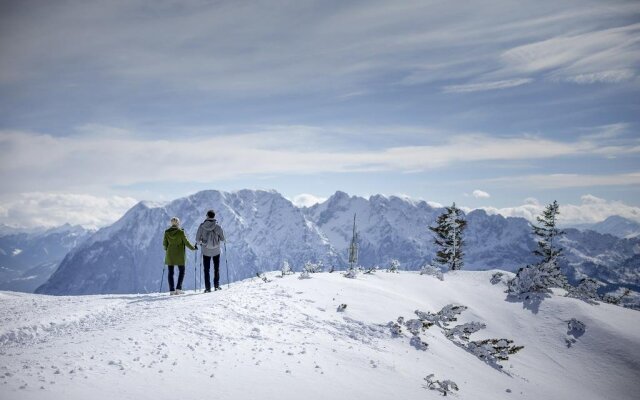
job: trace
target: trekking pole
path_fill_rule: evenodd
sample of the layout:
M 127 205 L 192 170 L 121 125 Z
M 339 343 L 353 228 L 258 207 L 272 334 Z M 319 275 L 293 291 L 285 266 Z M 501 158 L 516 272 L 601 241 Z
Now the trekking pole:
M 194 253 L 194 293 L 197 292 L 197 273 L 196 275 L 197 269 L 196 271 L 197 265 L 197 254 L 198 252 L 197 247 Z
M 203 278 L 202 273 L 203 273 L 202 269 L 203 259 L 203 254 L 201 249 L 201 256 L 199 260 L 200 277 L 199 286 L 199 290 L 202 290 L 202 284 Z
M 227 256 L 226 241 L 224 241 L 225 262 L 226 270 L 227 280 L 228 288 L 228 290 L 230 286 L 229 281 L 228 263 Z
M 164 266 L 163 264 L 162 272 L 162 276 L 161 280 L 160 285 L 159 293 L 162 293 L 162 286 L 164 278 Z

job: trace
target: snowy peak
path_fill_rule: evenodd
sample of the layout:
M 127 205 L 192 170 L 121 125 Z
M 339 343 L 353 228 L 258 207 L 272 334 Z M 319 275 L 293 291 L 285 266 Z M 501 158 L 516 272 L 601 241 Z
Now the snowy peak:
M 587 227 L 587 229 L 593 230 L 600 233 L 612 235 L 623 238 L 632 238 L 640 236 L 640 223 L 618 216 L 611 216 L 602 221 L 594 224 Z
M 317 230 L 294 205 L 277 192 L 258 190 L 243 190 L 235 192 L 223 192 L 215 190 L 207 190 L 171 202 L 165 205 L 152 207 L 142 202 L 133 207 L 116 223 L 97 232 L 82 246 L 71 252 L 48 282 L 38 289 L 38 293 L 62 294 L 113 293 L 148 292 L 158 290 L 164 261 L 162 238 L 171 217 L 177 216 L 190 241 L 194 242 L 198 226 L 205 219 L 207 210 L 213 209 L 219 222 L 225 231 L 227 252 L 224 265 L 225 281 L 228 266 L 228 280 L 233 281 L 253 276 L 258 272 L 276 269 L 286 260 L 293 265 L 300 265 L 309 260 L 335 264 L 336 258 L 332 248 Z M 188 251 L 186 267 L 191 271 L 200 265 L 193 252 Z M 195 280 L 185 281 L 185 288 L 193 288 Z

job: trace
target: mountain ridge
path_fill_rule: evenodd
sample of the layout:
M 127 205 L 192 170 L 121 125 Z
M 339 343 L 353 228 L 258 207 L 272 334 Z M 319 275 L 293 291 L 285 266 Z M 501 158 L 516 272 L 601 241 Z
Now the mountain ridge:
M 409 201 L 397 196 L 373 195 L 368 199 L 338 191 L 324 202 L 305 208 L 298 208 L 276 191 L 242 189 L 234 192 L 207 190 L 160 205 L 141 202 L 130 209 L 121 219 L 91 235 L 82 246 L 71 251 L 48 281 L 38 289 L 38 293 L 61 294 L 118 293 L 150 292 L 159 289 L 163 258 L 162 235 L 170 217 L 178 215 L 189 238 L 193 239 L 198 225 L 204 218 L 205 210 L 214 209 L 227 237 L 229 279 L 233 281 L 253 276 L 259 272 L 279 269 L 285 259 L 298 271 L 306 261 L 321 262 L 341 269 L 347 266 L 346 249 L 351 236 L 353 217 L 356 213 L 360 242 L 360 261 L 362 265 L 384 267 L 393 259 L 399 259 L 405 269 L 414 270 L 432 261 L 435 250 L 431 234 L 427 227 L 432 225 L 443 209 L 433 207 L 425 201 Z M 482 210 L 474 210 L 466 214 L 468 225 L 465 234 L 465 268 L 473 270 L 498 268 L 513 271 L 537 260 L 531 252 L 536 246 L 528 221 L 522 218 L 489 214 Z M 606 267 L 609 281 L 616 275 L 609 270 L 640 252 L 640 238 L 623 239 L 590 231 L 569 230 L 563 243 L 567 248 L 564 267 L 572 278 L 579 279 L 584 273 L 579 267 L 587 261 Z M 637 282 L 637 274 L 624 274 L 618 283 Z M 194 267 L 193 253 L 187 253 L 187 269 L 190 278 Z M 187 278 L 186 287 L 193 287 L 194 281 Z

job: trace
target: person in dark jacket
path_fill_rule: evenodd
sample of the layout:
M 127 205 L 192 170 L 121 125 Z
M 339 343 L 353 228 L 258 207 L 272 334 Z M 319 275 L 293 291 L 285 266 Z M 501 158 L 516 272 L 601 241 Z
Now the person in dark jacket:
M 210 267 L 211 261 L 213 258 L 214 270 L 214 290 L 221 290 L 219 283 L 220 247 L 220 242 L 225 240 L 223 230 L 218 224 L 215 218 L 215 212 L 212 210 L 208 210 L 206 220 L 199 226 L 196 236 L 196 242 L 200 244 L 203 259 L 205 284 L 205 292 L 211 292 L 210 273 Z
M 184 231 L 180 226 L 180 221 L 176 216 L 170 219 L 171 227 L 164 232 L 163 246 L 165 250 L 165 263 L 168 267 L 168 281 L 171 295 L 183 294 L 182 285 L 185 274 L 185 267 L 186 261 L 185 246 L 192 250 L 196 250 L 197 246 L 192 245 L 187 238 Z M 174 266 L 178 265 L 179 273 L 177 286 L 174 286 Z

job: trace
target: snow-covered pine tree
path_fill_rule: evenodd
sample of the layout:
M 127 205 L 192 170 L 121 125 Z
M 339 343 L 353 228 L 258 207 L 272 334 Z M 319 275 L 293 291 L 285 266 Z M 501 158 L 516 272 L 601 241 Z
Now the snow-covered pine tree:
M 435 233 L 434 242 L 438 248 L 435 260 L 438 264 L 445 265 L 450 270 L 460 270 L 463 266 L 463 253 L 462 248 L 464 244 L 462 237 L 463 232 L 466 226 L 466 222 L 463 217 L 462 211 L 456 207 L 455 202 L 450 207 L 446 207 L 446 211 L 437 218 L 435 227 L 428 228 Z
M 558 264 L 558 259 L 561 255 L 562 250 L 559 246 L 559 239 L 563 232 L 557 228 L 557 217 L 559 214 L 559 206 L 556 200 L 546 207 L 541 216 L 536 217 L 540 226 L 533 225 L 533 232 L 537 239 L 538 248 L 534 250 L 534 254 L 541 256 L 542 260 L 539 263 L 521 268 L 513 279 L 508 283 L 508 292 L 515 294 L 520 294 L 545 291 L 551 287 L 557 287 L 564 288 L 568 286 L 567 278 L 562 272 Z
M 538 226 L 534 225 L 532 226 L 534 235 L 538 237 L 537 241 L 538 247 L 533 253 L 540 256 L 543 258 L 542 262 L 547 263 L 558 258 L 562 252 L 562 248 L 559 247 L 559 237 L 565 233 L 557 228 L 557 216 L 560 214 L 559 209 L 559 204 L 554 200 L 551 204 L 547 205 L 541 216 L 537 216 Z
M 343 276 L 353 279 L 357 277 L 358 271 L 358 235 L 356 229 L 356 214 L 354 214 L 352 239 L 348 251 L 349 263 L 349 267 Z
M 395 259 L 393 259 L 390 261 L 390 265 L 387 271 L 387 272 L 394 273 L 398 273 L 399 271 L 400 265 L 401 265 L 399 260 Z
M 287 260 L 284 260 L 281 269 L 281 276 L 283 277 L 286 275 L 293 274 L 293 272 Z
M 597 291 L 601 284 L 593 278 L 583 278 L 577 286 L 569 288 L 566 296 L 569 297 L 577 298 L 589 303 L 596 304 L 596 300 L 600 300 L 600 297 Z

